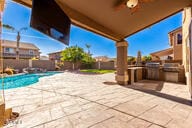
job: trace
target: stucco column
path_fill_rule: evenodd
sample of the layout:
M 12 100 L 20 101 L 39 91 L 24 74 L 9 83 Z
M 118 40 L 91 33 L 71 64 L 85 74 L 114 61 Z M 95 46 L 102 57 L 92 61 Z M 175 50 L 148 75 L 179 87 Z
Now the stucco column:
M 183 38 L 183 64 L 185 68 L 185 73 L 187 86 L 188 86 L 191 97 L 192 99 L 192 8 L 190 7 L 186 7 L 185 9 L 184 7 L 183 16 L 182 32 Z
M 116 80 L 118 84 L 123 85 L 127 85 L 128 83 L 128 74 L 127 67 L 128 69 L 127 54 L 128 42 L 126 41 L 122 41 L 120 42 L 116 42 L 117 54 L 117 60 L 116 75 Z

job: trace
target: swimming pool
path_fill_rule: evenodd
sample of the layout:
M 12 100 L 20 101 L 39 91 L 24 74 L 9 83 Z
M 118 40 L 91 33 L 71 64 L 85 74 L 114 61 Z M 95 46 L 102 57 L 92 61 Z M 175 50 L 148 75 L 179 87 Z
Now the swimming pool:
M 4 89 L 8 89 L 22 87 L 30 85 L 38 82 L 40 77 L 50 76 L 56 74 L 61 73 L 63 72 L 47 72 L 43 73 L 29 74 L 16 75 L 7 77 L 6 76 L 3 80 L 4 84 Z M 2 88 L 2 79 L 0 79 L 0 91 Z

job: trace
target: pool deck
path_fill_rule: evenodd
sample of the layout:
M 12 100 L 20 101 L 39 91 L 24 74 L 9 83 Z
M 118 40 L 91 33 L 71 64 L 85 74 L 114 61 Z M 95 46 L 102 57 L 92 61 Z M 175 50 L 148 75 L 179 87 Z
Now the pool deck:
M 114 81 L 114 74 L 111 73 L 102 75 L 89 75 L 66 72 L 52 76 L 40 78 L 39 82 L 27 87 L 6 90 L 6 107 L 13 107 L 13 111 L 19 112 L 20 116 L 17 121 L 11 123 L 4 127 L 9 128 L 82 128 L 162 128 L 166 127 L 171 128 L 188 128 L 192 127 L 192 107 L 190 102 L 188 90 L 186 85 L 163 82 L 151 81 L 141 81 L 131 86 L 123 86 L 117 85 Z

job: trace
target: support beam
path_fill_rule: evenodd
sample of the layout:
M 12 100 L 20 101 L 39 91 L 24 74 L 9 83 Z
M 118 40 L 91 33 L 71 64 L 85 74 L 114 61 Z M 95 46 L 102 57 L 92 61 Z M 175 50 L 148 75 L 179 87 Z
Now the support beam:
M 116 71 L 117 69 L 116 76 L 116 80 L 118 84 L 123 85 L 127 85 L 128 83 L 128 73 L 127 69 L 128 71 L 127 55 L 128 52 L 127 51 L 128 43 L 125 41 L 120 41 L 122 42 L 118 42 L 116 43 L 117 51 L 117 66 Z

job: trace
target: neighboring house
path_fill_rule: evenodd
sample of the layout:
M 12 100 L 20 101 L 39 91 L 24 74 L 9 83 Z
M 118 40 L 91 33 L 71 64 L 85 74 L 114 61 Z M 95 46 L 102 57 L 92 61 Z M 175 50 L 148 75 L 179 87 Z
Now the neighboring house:
M 106 62 L 111 61 L 109 60 L 111 59 L 106 56 L 98 56 L 93 58 L 96 60 L 94 61 L 98 62 L 98 61 L 102 62 Z
M 170 48 L 163 50 L 155 52 L 150 54 L 152 58 L 152 60 L 182 60 L 182 27 L 180 27 L 168 33 L 169 39 L 169 43 L 171 47 L 172 48 Z
M 153 61 L 158 60 L 173 60 L 173 48 L 169 48 L 167 49 L 155 52 L 150 54 L 152 58 Z
M 40 56 L 39 48 L 33 44 L 29 43 L 25 43 L 21 42 L 19 44 L 19 58 L 22 59 L 30 59 L 36 57 L 34 58 L 39 58 Z M 13 41 L 3 40 L 2 44 L 3 54 L 3 58 L 6 59 L 16 59 L 16 52 L 17 42 Z
M 47 56 L 40 56 L 40 60 L 49 60 L 49 57 Z
M 49 60 L 55 60 L 60 61 L 62 51 L 58 51 L 58 52 L 49 53 L 48 56 L 49 54 Z
M 178 28 L 170 32 L 169 33 L 169 41 L 170 45 L 173 49 L 173 60 L 182 60 L 182 27 Z

